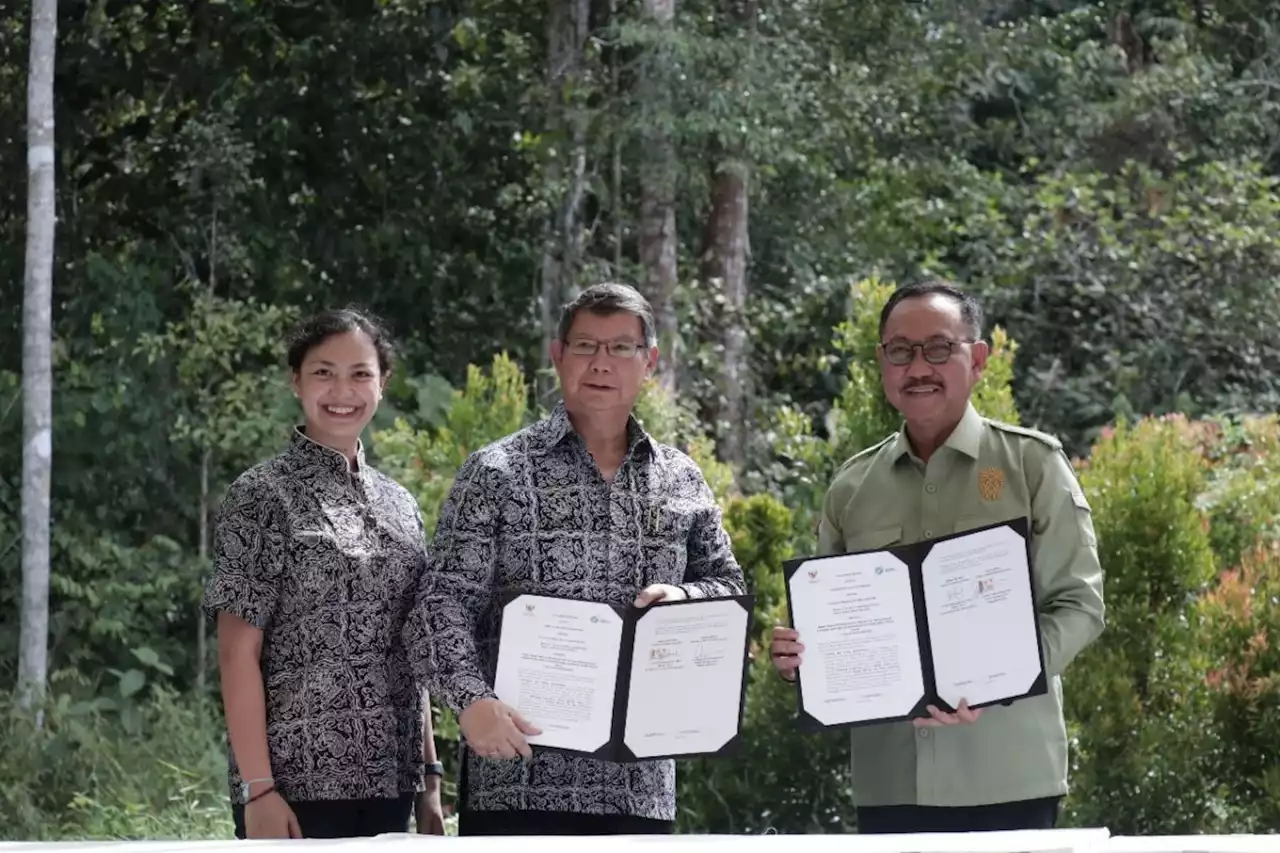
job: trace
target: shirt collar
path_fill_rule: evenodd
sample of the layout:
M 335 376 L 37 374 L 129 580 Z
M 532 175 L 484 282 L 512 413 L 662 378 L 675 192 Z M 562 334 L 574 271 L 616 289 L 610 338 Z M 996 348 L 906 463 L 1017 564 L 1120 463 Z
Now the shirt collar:
M 984 419 L 969 402 L 962 418 L 943 445 L 976 460 L 979 455 Z M 902 457 L 912 453 L 905 423 L 895 437 L 890 453 L 892 462 L 897 463 Z
M 563 402 L 559 401 L 548 416 L 544 433 L 545 449 L 549 450 L 557 446 L 568 437 L 577 435 L 570 420 Z M 627 427 L 628 443 L 627 456 L 631 455 L 642 445 L 652 450 L 652 438 L 643 428 L 633 413 L 628 416 Z
M 363 482 L 367 476 L 367 468 L 363 444 L 358 439 L 355 460 L 355 472 L 344 454 L 312 439 L 306 435 L 304 426 L 295 426 L 289 454 L 296 458 L 322 467 L 336 475 L 345 479 L 350 475 L 357 477 Z

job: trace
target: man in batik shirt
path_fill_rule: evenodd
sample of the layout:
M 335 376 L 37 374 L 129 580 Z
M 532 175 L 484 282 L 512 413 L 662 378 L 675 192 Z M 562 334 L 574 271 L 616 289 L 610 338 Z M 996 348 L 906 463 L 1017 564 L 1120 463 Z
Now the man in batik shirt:
M 659 359 L 651 308 L 638 292 L 621 284 L 592 286 L 565 309 L 551 351 L 564 398 L 546 419 L 473 453 L 461 467 L 441 513 L 418 605 L 406 629 L 419 677 L 457 713 L 466 745 L 460 799 L 460 835 L 630 834 L 671 832 L 675 815 L 674 761 L 665 760 L 620 764 L 550 752 L 532 752 L 525 737 L 538 731 L 497 698 L 493 689 L 502 593 L 539 594 L 643 607 L 656 601 L 743 594 L 744 582 L 714 498 L 699 468 L 688 456 L 649 437 L 631 412 L 638 394 Z

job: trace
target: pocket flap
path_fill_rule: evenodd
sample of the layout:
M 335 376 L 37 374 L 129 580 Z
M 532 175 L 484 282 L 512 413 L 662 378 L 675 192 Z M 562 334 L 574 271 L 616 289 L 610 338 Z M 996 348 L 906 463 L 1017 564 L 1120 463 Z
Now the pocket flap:
M 902 525 L 891 525 L 869 530 L 858 531 L 846 537 L 845 544 L 847 550 L 851 552 L 878 550 L 899 543 L 902 537 Z

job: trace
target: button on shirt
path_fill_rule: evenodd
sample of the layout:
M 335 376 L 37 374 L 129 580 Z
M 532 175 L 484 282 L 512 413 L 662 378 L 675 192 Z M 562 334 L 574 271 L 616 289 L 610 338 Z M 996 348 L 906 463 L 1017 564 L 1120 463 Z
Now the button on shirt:
M 605 481 L 560 404 L 546 419 L 472 454 L 460 468 L 439 520 L 421 596 L 406 631 L 416 664 L 431 691 L 458 713 L 480 698 L 493 698 L 500 597 L 507 593 L 544 594 L 630 606 L 640 589 L 652 584 L 680 585 L 690 598 L 743 594 L 745 585 L 712 494 L 696 464 L 685 454 L 652 440 L 632 417 L 627 455 L 610 483 Z M 533 761 L 484 759 L 466 753 L 466 808 L 476 810 L 529 810 L 628 815 L 667 820 L 675 817 L 674 762 L 667 760 L 619 764 L 535 750 Z
M 207 613 L 228 612 L 263 630 L 261 666 L 265 687 L 268 748 L 276 787 L 287 800 L 317 800 L 395 797 L 422 789 L 423 704 L 401 641 L 402 627 L 425 562 L 425 542 L 417 502 L 396 482 L 366 466 L 361 448 L 353 472 L 344 455 L 311 440 L 299 428 L 288 451 L 245 472 L 232 484 L 222 505 L 216 531 L 213 573 L 203 601 Z M 238 800 L 241 777 L 233 754 L 229 754 L 232 798 Z
M 902 545 L 1024 516 L 1031 526 L 1030 552 L 1049 688 L 1048 694 L 984 709 L 976 724 L 917 729 L 909 722 L 864 727 L 852 730 L 854 788 L 859 805 L 965 806 L 1007 802 L 1064 794 L 1067 790 L 1067 745 L 1060 675 L 1075 656 L 1102 632 L 1104 624 L 1103 582 L 1090 508 L 1058 440 L 1043 433 L 984 419 L 970 406 L 957 428 L 926 464 L 914 455 L 904 430 L 851 459 L 836 475 L 826 497 L 819 532 L 821 553 L 860 551 Z

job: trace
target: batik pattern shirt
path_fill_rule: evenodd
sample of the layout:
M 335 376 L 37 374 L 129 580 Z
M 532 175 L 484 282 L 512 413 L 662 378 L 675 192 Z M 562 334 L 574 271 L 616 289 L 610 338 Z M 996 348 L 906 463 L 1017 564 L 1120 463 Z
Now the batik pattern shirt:
M 213 573 L 204 596 L 207 613 L 228 612 L 263 630 L 261 665 L 265 688 L 268 748 L 276 787 L 287 800 L 320 800 L 395 797 L 422 789 L 423 706 L 402 641 L 403 625 L 425 564 L 425 543 L 418 505 L 404 488 L 366 465 L 360 448 L 354 471 L 344 455 L 311 440 L 298 428 L 288 451 L 245 472 L 232 484 L 223 502 L 216 527 Z M 229 746 L 230 782 L 233 800 L 239 801 L 240 772 Z
M 640 590 L 652 584 L 678 585 L 692 598 L 743 594 L 745 585 L 715 500 L 698 466 L 685 454 L 652 440 L 632 417 L 627 456 L 610 482 L 605 481 L 560 404 L 549 417 L 472 454 L 460 468 L 439 519 L 421 595 L 405 632 L 419 673 L 432 693 L 458 713 L 481 698 L 493 698 L 500 599 L 523 592 L 630 606 Z M 536 750 L 532 761 L 487 759 L 465 750 L 466 810 L 528 810 L 629 815 L 668 821 L 675 817 L 675 774 L 672 760 L 620 764 Z

